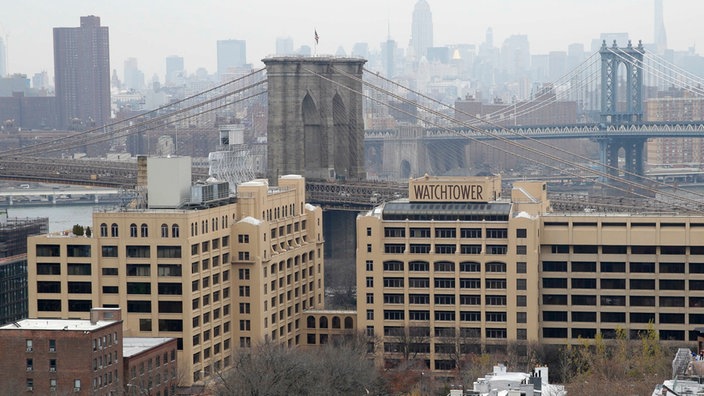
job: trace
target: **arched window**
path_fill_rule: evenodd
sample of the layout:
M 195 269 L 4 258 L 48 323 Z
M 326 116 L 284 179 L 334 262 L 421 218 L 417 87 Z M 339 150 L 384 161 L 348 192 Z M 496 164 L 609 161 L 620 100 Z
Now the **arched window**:
M 107 237 L 108 235 L 108 231 L 107 224 L 103 223 L 100 226 L 100 236 L 103 237 Z
M 315 328 L 315 318 L 312 316 L 308 316 L 307 319 L 307 328 Z
M 140 229 L 141 233 L 141 237 L 148 237 L 148 228 L 147 224 L 142 223 Z
M 136 224 L 132 223 L 130 226 L 130 237 L 137 237 L 138 233 L 137 232 L 137 228 Z
M 340 318 L 336 316 L 335 315 L 332 319 L 332 328 L 337 329 L 341 328 L 340 327 Z
M 118 225 L 115 223 L 114 222 L 111 226 L 111 237 L 119 237 L 119 232 Z
M 179 232 L 179 228 L 178 224 L 173 224 L 172 227 L 172 237 L 175 238 L 179 238 L 180 236 Z
M 350 316 L 346 317 L 344 323 L 345 329 L 352 329 L 353 327 L 353 321 L 352 317 L 348 317 Z
M 326 316 L 322 316 L 320 319 L 320 328 L 328 328 L 328 320 Z
M 163 238 L 167 238 L 168 236 L 168 225 L 164 223 L 164 224 L 161 225 L 161 237 Z

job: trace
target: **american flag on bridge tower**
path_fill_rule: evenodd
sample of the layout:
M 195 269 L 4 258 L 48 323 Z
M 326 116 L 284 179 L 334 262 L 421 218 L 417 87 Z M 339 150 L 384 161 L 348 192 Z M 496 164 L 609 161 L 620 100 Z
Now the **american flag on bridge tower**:
M 319 36 L 317 32 L 317 29 L 314 29 L 314 38 L 317 45 L 319 41 Z

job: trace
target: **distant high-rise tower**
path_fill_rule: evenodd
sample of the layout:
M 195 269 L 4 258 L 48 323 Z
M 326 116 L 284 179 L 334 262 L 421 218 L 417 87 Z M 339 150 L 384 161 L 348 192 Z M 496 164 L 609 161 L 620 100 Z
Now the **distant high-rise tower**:
M 280 37 L 276 39 L 276 50 L 275 54 L 280 56 L 293 55 L 294 51 L 293 47 L 294 47 L 293 39 L 290 37 Z
M 426 55 L 428 48 L 433 46 L 433 31 L 432 14 L 429 6 L 426 0 L 419 0 L 415 6 L 412 19 L 411 42 L 411 46 L 414 52 L 415 59 L 419 60 Z
M 138 69 L 138 62 L 136 58 L 128 58 L 124 63 L 124 77 L 123 84 L 126 89 L 138 91 L 144 89 L 145 84 L 145 80 L 144 73 Z
M 663 53 L 667 48 L 667 40 L 665 27 L 664 23 L 663 12 L 663 0 L 655 0 L 654 5 L 654 42 L 656 49 L 658 53 Z
M 85 16 L 80 18 L 80 28 L 53 28 L 54 50 L 55 84 L 59 121 L 61 127 L 67 127 L 78 122 L 86 127 L 105 125 L 110 119 L 110 77 L 109 54 L 109 36 L 108 27 L 100 25 L 100 17 L 94 16 Z
M 228 71 L 228 69 L 243 67 L 246 63 L 246 41 L 242 40 L 217 40 L 217 71 L 219 76 L 225 75 Z
M 172 85 L 184 79 L 184 57 L 173 55 L 166 58 L 166 71 L 165 82 L 167 86 Z
M 490 28 L 487 28 L 485 35 L 485 44 L 488 48 L 492 48 L 493 46 L 493 28 L 489 27 Z
M 7 51 L 5 43 L 3 37 L 0 36 L 0 78 L 5 77 L 7 74 Z

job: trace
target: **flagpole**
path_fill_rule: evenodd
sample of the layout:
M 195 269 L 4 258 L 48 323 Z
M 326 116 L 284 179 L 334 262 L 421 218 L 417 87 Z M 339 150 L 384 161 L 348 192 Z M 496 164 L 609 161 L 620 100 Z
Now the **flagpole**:
M 319 36 L 317 32 L 317 28 L 314 28 L 314 39 L 315 43 L 314 48 L 314 57 L 317 57 L 317 49 L 319 38 Z

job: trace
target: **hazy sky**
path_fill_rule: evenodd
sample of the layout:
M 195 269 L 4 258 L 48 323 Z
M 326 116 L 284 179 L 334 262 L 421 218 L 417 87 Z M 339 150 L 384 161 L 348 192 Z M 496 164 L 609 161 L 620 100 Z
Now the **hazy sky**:
M 403 48 L 408 47 L 412 13 L 416 0 L 75 0 L 0 0 L 0 35 L 5 36 L 8 47 L 8 72 L 31 75 L 45 69 L 53 76 L 52 27 L 78 27 L 80 15 L 97 15 L 110 30 L 111 69 L 117 69 L 121 79 L 123 63 L 128 57 L 135 57 L 148 80 L 156 72 L 162 82 L 165 71 L 165 57 L 175 54 L 184 57 L 186 70 L 193 72 L 200 66 L 212 73 L 216 70 L 216 41 L 220 39 L 242 39 L 247 41 L 247 61 L 258 67 L 262 58 L 275 52 L 275 39 L 282 36 L 292 36 L 295 49 L 304 44 L 314 46 L 314 28 L 320 36 L 317 54 L 334 54 L 341 45 L 349 55 L 354 42 L 368 42 L 371 49 L 378 50 L 380 42 L 386 39 L 389 28 L 391 36 Z M 504 39 L 513 34 L 527 34 L 533 55 L 556 50 L 565 51 L 569 43 L 582 43 L 588 51 L 592 40 L 603 32 L 627 32 L 634 41 L 641 39 L 647 43 L 653 41 L 653 0 L 427 0 L 433 13 L 435 46 L 462 43 L 477 44 L 483 42 L 486 28 L 493 27 L 495 45 L 500 46 Z M 704 45 L 704 31 L 701 27 L 701 19 L 704 15 L 704 0 L 664 0 L 664 17 L 669 48 L 682 51 L 697 44 Z

